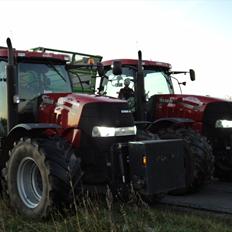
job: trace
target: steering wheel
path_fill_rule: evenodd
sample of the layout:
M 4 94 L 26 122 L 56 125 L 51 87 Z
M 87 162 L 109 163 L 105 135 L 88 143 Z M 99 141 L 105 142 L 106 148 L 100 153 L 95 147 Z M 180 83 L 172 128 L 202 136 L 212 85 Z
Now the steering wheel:
M 109 81 L 111 81 L 111 85 L 114 87 L 121 87 L 124 85 L 119 81 L 123 80 L 121 76 L 115 76 Z M 113 82 L 114 82 L 116 81 L 116 82 L 114 85 Z

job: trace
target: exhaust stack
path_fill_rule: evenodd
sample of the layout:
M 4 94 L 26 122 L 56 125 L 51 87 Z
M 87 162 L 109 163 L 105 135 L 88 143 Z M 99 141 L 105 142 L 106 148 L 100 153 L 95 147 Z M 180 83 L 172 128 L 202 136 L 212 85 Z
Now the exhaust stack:
M 142 53 L 139 49 L 138 54 L 138 70 L 136 76 L 135 86 L 136 102 L 136 121 L 145 121 L 145 105 L 146 103 L 144 85 L 144 78 L 142 62 Z
M 10 38 L 7 38 L 6 43 L 7 43 L 8 51 L 8 63 L 6 68 L 7 84 L 7 98 L 8 112 L 7 110 L 8 115 L 7 132 L 8 132 L 8 134 L 11 129 L 16 123 L 16 117 L 17 113 L 15 107 L 14 99 L 15 91 L 15 72 L 14 57 L 12 45 Z

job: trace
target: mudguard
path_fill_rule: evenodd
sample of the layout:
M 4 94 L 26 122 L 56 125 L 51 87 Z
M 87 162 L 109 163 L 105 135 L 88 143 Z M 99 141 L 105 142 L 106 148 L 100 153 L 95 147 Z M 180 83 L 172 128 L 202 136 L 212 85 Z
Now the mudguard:
M 12 128 L 7 136 L 7 137 L 1 139 L 0 148 L 0 157 L 1 155 L 0 164 L 0 171 L 4 164 L 5 162 L 8 158 L 8 151 L 15 141 L 16 141 L 22 137 L 27 136 L 29 131 L 34 131 L 34 132 L 42 130 L 42 131 L 48 129 L 59 129 L 62 127 L 56 124 L 46 123 L 29 123 L 27 124 L 19 124 Z
M 26 133 L 30 131 L 52 129 L 59 129 L 63 128 L 59 125 L 50 123 L 28 123 L 24 124 L 19 124 L 13 127 L 10 131 L 7 137 L 10 142 L 13 138 L 13 137 L 18 135 L 18 133 Z
M 150 123 L 151 124 L 147 126 L 147 129 L 150 131 L 156 132 L 157 131 L 160 129 L 165 128 L 172 126 L 189 126 L 193 124 L 194 122 L 194 120 L 186 118 L 178 118 L 172 117 L 174 118 L 163 118 L 156 120 L 155 121 Z
M 49 123 L 27 123 L 25 124 L 19 124 L 12 128 L 9 134 L 9 135 L 15 130 L 20 128 L 25 129 L 28 131 L 30 130 L 37 129 L 60 129 L 61 127 L 60 125 Z

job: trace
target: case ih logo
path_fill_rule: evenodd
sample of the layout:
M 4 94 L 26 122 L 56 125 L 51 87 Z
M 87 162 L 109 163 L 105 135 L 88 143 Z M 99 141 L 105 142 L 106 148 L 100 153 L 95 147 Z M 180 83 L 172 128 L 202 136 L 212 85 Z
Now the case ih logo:
M 203 101 L 202 103 L 198 98 L 194 97 L 184 97 L 182 100 L 187 102 L 195 104 L 200 106 L 203 105 Z
M 193 110 L 199 110 L 199 109 L 204 103 L 199 100 L 198 98 L 189 96 L 190 97 L 172 98 L 160 98 L 160 100 L 159 100 L 161 104 L 167 104 L 167 107 L 174 107 L 177 105 L 175 104 L 181 105 L 186 108 Z

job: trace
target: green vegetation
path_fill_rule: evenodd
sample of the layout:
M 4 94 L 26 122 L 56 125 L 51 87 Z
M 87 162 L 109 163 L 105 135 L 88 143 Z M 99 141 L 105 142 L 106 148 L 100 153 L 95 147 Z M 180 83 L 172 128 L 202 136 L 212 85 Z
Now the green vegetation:
M 221 232 L 231 231 L 232 222 L 226 219 L 206 214 L 199 215 L 195 213 L 176 211 L 172 209 L 151 207 L 142 202 L 138 204 L 132 203 L 126 204 L 117 202 L 113 203 L 109 198 L 95 200 L 87 198 L 82 200 L 82 203 L 75 209 L 71 210 L 67 213 L 60 214 L 58 213 L 52 215 L 49 219 L 37 221 L 26 219 L 10 210 L 3 201 L 0 201 L 0 231 L 3 232 L 17 232 L 21 231 L 26 232 L 48 232 L 52 231 L 63 232 L 75 232 L 79 231 L 86 232 L 118 231 L 153 232 L 193 232 L 197 231 L 206 232 L 210 231 Z

